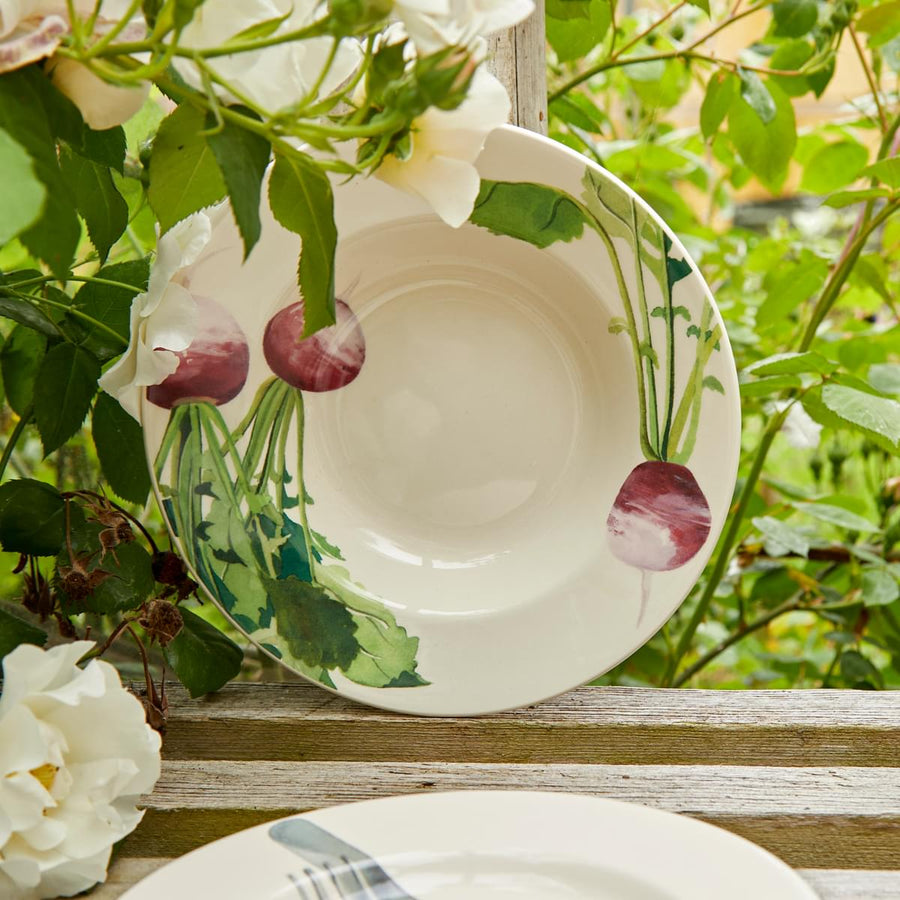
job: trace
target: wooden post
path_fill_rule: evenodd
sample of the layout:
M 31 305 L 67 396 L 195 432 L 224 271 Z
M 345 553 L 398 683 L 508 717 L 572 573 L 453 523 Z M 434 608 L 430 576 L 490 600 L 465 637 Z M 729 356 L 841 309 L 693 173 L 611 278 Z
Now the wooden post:
M 496 35 L 489 39 L 489 53 L 488 66 L 507 89 L 512 103 L 510 121 L 516 125 L 543 134 L 547 134 L 547 103 L 544 0 L 535 0 L 535 11 L 529 19 L 507 32 Z

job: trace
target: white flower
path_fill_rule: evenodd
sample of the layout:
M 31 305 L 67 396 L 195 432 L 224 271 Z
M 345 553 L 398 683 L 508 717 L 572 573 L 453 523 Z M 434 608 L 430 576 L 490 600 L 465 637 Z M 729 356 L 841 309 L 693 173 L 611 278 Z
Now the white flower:
M 0 0 L 0 74 L 19 68 L 52 55 L 70 29 L 66 0 Z M 93 129 L 102 130 L 121 124 L 133 115 L 145 100 L 150 85 L 123 88 L 106 83 L 84 66 L 72 60 L 54 59 L 51 63 L 53 83 L 77 105 L 86 123 Z M 125 15 L 129 5 L 127 0 L 103 0 L 96 22 L 96 33 L 104 32 Z M 122 34 L 122 40 L 137 39 L 144 31 L 143 20 L 139 17 L 129 23 Z M 94 0 L 75 0 L 74 6 L 77 16 L 88 17 L 93 13 Z
M 410 36 L 420 54 L 430 54 L 448 46 L 470 47 L 481 37 L 510 28 L 526 19 L 534 11 L 534 3 L 530 0 L 397 0 L 394 13 L 403 21 Z
M 47 66 L 52 83 L 78 107 L 86 124 L 94 130 L 105 130 L 126 122 L 141 108 L 148 95 L 150 86 L 148 82 L 132 87 L 117 86 L 104 81 L 83 65 L 73 60 L 64 58 L 54 58 Z
M 143 815 L 134 806 L 140 795 L 150 791 L 160 775 L 160 737 L 147 724 L 141 703 L 124 689 L 114 667 L 96 659 L 80 670 L 75 663 L 95 645 L 81 640 L 45 651 L 30 645 L 21 645 L 3 659 L 4 686 L 0 701 L 0 896 L 7 900 L 30 900 L 75 895 L 105 878 L 112 845 L 134 829 Z
M 324 36 L 274 45 L 263 49 L 210 59 L 208 64 L 239 93 L 263 109 L 273 112 L 303 99 L 316 84 L 331 51 L 332 39 Z M 310 25 L 323 11 L 317 0 L 243 0 L 239 3 L 229 0 L 205 0 L 181 35 L 181 45 L 194 49 L 205 49 L 223 45 L 249 27 L 275 19 L 284 19 L 272 36 L 282 35 Z M 328 73 L 318 87 L 318 95 L 325 96 L 332 92 L 350 77 L 359 65 L 362 55 L 357 41 L 346 39 L 341 41 Z M 174 62 L 182 77 L 196 88 L 202 85 L 201 79 L 193 63 L 182 58 Z M 216 89 L 226 100 L 238 102 L 241 98 L 218 85 Z
M 508 120 L 510 101 L 503 85 L 491 74 L 479 66 L 474 75 L 466 99 L 454 110 L 429 109 L 412 123 L 412 151 L 405 161 L 392 156 L 385 158 L 374 174 L 392 186 L 424 198 L 447 224 L 457 228 L 466 221 L 471 213 L 480 188 L 480 179 L 474 164 L 490 132 Z
M 793 447 L 799 449 L 811 449 L 819 446 L 822 425 L 814 421 L 800 404 L 793 401 L 781 429 L 788 443 Z M 782 412 L 787 405 L 785 401 L 780 401 L 773 404 L 775 412 Z
M 160 238 L 155 261 L 151 270 L 147 291 L 136 296 L 131 306 L 129 347 L 118 361 L 105 372 L 100 380 L 100 386 L 119 400 L 124 409 L 138 420 L 142 389 L 162 382 L 178 368 L 179 360 L 177 353 L 188 348 L 197 333 L 197 305 L 185 285 L 187 274 L 181 271 L 194 262 L 211 238 L 211 220 L 205 212 L 193 214 L 174 226 Z

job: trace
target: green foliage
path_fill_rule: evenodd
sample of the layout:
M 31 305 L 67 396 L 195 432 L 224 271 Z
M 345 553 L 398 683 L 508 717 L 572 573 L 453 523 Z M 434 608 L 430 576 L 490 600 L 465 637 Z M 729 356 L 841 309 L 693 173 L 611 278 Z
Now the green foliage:
M 48 638 L 47 632 L 0 608 L 0 659 L 20 644 L 31 644 L 41 646 L 45 644 Z
M 334 206 L 331 185 L 326 175 L 311 162 L 299 158 L 277 154 L 269 184 L 269 201 L 274 215 L 283 226 L 301 237 L 302 245 L 298 274 L 299 287 L 304 301 L 304 337 L 335 322 L 334 260 L 337 242 L 337 232 L 334 223 Z
M 20 479 L 0 485 L 0 546 L 4 551 L 35 556 L 46 556 L 55 554 L 63 542 L 65 534 L 65 503 L 59 492 L 48 484 L 31 479 Z
M 898 119 L 894 86 L 897 58 L 887 49 L 900 33 L 900 3 L 819 5 L 808 0 L 780 0 L 754 15 L 769 26 L 763 37 L 726 59 L 710 38 L 740 25 L 741 9 L 713 4 L 710 23 L 693 11 L 661 3 L 636 15 L 617 14 L 616 32 L 577 60 L 550 59 L 550 135 L 602 162 L 650 202 L 683 239 L 715 292 L 738 364 L 745 426 L 738 486 L 725 533 L 697 587 L 661 635 L 602 680 L 626 683 L 710 686 L 786 686 L 900 687 L 900 387 L 900 343 L 893 286 L 900 275 L 900 226 L 896 218 L 900 171 L 893 150 Z M 850 46 L 880 92 L 877 106 L 870 94 L 854 100 L 857 112 L 843 116 L 824 106 L 801 129 L 793 107 L 809 109 L 848 64 L 835 56 L 838 44 Z M 698 116 L 690 101 L 670 114 L 671 94 L 688 90 L 670 76 L 679 70 L 704 86 Z M 860 37 L 859 54 L 846 30 L 851 21 Z M 613 318 L 609 331 L 625 333 L 629 323 Z
M 91 431 L 103 475 L 110 487 L 119 497 L 136 504 L 144 504 L 151 486 L 149 472 L 145 457 L 143 435 L 140 425 L 108 394 L 102 393 L 96 399 L 92 415 Z
M 148 191 L 148 200 L 159 222 L 161 231 L 165 232 L 187 216 L 223 199 L 227 191 L 225 180 L 205 133 L 206 117 L 202 111 L 192 106 L 185 105 L 179 107 L 162 122 L 154 139 L 150 164 L 150 179 Z
M 212 129 L 208 137 L 208 144 L 218 164 L 227 187 L 233 214 L 242 236 L 246 258 L 260 237 L 261 229 L 259 210 L 262 179 L 269 161 L 271 149 L 270 144 L 264 137 L 228 122 L 223 122 L 221 128 L 216 129 L 214 120 L 211 115 L 207 120 L 207 126 Z M 252 118 L 253 112 L 237 106 L 237 110 Z
M 181 632 L 165 649 L 165 659 L 192 696 L 197 697 L 219 689 L 239 673 L 243 656 L 241 649 L 220 630 L 189 610 L 181 609 L 184 626 Z
M 54 451 L 80 428 L 92 403 L 100 373 L 100 365 L 93 355 L 77 346 L 66 342 L 55 345 L 44 357 L 36 376 L 33 396 L 35 420 L 43 443 L 45 454 Z

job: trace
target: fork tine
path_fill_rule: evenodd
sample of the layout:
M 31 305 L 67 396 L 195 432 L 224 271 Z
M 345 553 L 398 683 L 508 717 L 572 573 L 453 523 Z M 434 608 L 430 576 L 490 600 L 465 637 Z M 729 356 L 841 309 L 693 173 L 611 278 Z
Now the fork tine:
M 305 888 L 303 884 L 297 876 L 292 873 L 288 873 L 288 877 L 298 894 L 301 900 L 314 900 Z
M 322 890 L 319 878 L 319 873 L 310 867 L 304 868 L 304 873 L 310 881 L 314 889 L 317 900 L 328 900 L 327 894 Z

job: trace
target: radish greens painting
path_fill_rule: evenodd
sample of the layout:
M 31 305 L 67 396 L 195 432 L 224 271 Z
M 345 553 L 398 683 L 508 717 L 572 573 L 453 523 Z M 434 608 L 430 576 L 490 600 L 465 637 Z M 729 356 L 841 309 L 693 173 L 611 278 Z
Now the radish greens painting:
M 322 392 L 342 388 L 357 378 L 365 359 L 365 339 L 356 317 L 344 301 L 336 300 L 336 324 L 303 339 L 304 307 L 300 300 L 275 313 L 264 330 L 263 353 L 273 375 L 260 385 L 251 406 L 239 424 L 230 429 L 219 408 L 242 392 L 248 375 L 249 346 L 241 328 L 226 309 L 211 300 L 199 300 L 200 328 L 189 348 L 179 353 L 179 366 L 173 374 L 147 391 L 148 402 L 172 410 L 155 459 L 155 472 L 165 512 L 192 569 L 235 623 L 261 647 L 299 672 L 333 689 L 335 671 L 355 683 L 372 687 L 412 687 L 428 684 L 417 672 L 418 639 L 409 635 L 380 600 L 352 580 L 339 549 L 310 527 L 305 509 L 314 502 L 303 487 L 304 391 Z
M 484 181 L 470 221 L 495 233 L 523 240 L 541 248 L 581 238 L 587 227 L 599 237 L 607 250 L 623 312 L 609 320 L 609 333 L 625 337 L 630 343 L 639 410 L 638 447 L 643 460 L 634 467 L 619 490 L 607 518 L 607 544 L 615 557 L 641 572 L 641 596 L 637 625 L 641 622 L 649 596 L 650 573 L 672 571 L 688 563 L 706 543 L 711 527 L 710 506 L 688 464 L 696 441 L 704 393 L 709 390 L 725 394 L 721 381 L 705 372 L 713 353 L 719 350 L 722 328 L 715 322 L 712 304 L 705 299 L 699 321 L 693 321 L 688 307 L 677 302 L 678 283 L 693 273 L 690 263 L 676 252 L 672 241 L 657 220 L 629 194 L 588 167 L 583 177 L 580 199 L 557 188 L 530 182 Z M 623 262 L 622 241 L 630 249 L 630 259 Z M 651 305 L 651 278 L 659 302 Z

